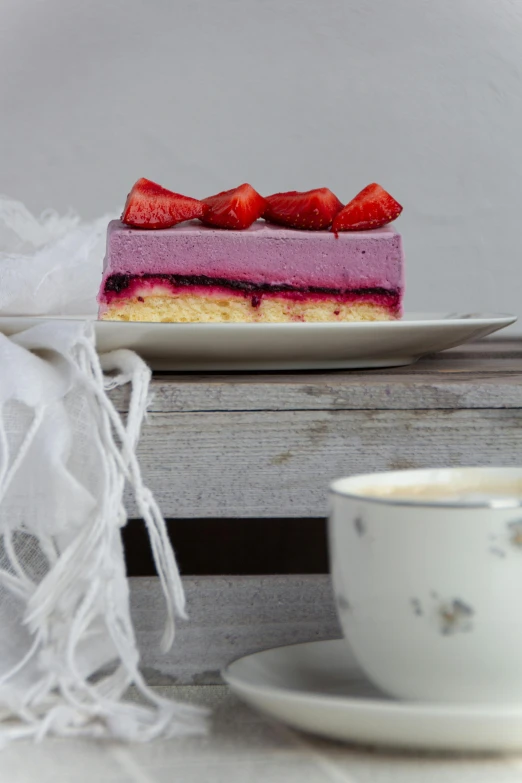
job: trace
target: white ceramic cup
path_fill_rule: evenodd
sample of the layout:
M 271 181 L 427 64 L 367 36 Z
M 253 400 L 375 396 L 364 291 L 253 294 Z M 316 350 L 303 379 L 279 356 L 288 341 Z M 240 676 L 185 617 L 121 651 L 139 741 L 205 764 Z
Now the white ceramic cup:
M 374 684 L 394 697 L 434 702 L 469 703 L 522 703 L 522 468 L 469 468 L 389 472 L 339 479 L 331 485 L 329 531 L 330 563 L 337 607 L 343 631 L 360 666 Z M 431 488 L 415 497 L 415 487 Z M 452 486 L 455 498 L 442 499 Z

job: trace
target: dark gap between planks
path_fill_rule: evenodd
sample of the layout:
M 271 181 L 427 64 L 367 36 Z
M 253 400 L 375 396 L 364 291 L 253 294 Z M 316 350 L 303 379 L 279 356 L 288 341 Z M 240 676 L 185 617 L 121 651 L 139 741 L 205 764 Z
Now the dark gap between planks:
M 167 520 L 169 535 L 183 575 L 249 575 L 272 574 L 317 574 L 328 573 L 328 564 L 326 534 L 326 520 L 322 518 L 293 519 L 285 518 L 257 519 L 193 519 Z M 153 576 L 155 572 L 146 530 L 141 520 L 130 520 L 122 532 L 128 572 L 129 576 Z

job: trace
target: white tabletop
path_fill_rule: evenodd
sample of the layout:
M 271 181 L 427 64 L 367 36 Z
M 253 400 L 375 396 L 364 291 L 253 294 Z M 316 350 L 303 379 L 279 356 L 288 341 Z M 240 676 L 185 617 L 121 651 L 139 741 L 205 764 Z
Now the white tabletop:
M 210 706 L 214 710 L 210 733 L 207 737 L 189 738 L 133 746 L 85 741 L 48 739 L 40 744 L 15 743 L 0 751 L 0 783 L 138 783 L 522 783 L 522 756 L 444 757 L 416 754 L 400 754 L 339 745 L 305 736 L 265 719 L 242 704 L 223 686 L 168 686 L 157 689 L 172 697 Z

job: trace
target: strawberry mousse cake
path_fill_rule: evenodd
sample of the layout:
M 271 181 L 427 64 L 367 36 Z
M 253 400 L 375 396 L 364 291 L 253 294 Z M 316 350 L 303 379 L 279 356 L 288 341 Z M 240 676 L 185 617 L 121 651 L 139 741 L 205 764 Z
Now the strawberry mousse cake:
M 102 283 L 98 299 L 100 319 L 121 321 L 206 322 L 314 322 L 394 320 L 401 316 L 404 285 L 404 260 L 401 237 L 390 224 L 403 209 L 383 188 L 376 184 L 368 186 L 345 206 L 327 187 L 301 193 L 295 191 L 263 197 L 247 184 L 202 200 L 182 196 L 142 178 L 131 190 L 121 220 L 109 223 Z

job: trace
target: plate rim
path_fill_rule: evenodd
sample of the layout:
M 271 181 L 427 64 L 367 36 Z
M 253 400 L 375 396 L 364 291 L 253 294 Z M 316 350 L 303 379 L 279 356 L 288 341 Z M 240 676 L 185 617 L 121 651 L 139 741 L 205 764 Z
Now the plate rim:
M 195 323 L 185 322 L 111 321 L 99 320 L 95 314 L 76 315 L 70 314 L 60 315 L 54 314 L 32 315 L 0 315 L 0 323 L 5 321 L 12 322 L 30 320 L 43 323 L 50 321 L 86 321 L 106 329 L 108 325 L 118 328 L 123 326 L 132 328 L 148 326 L 201 328 L 205 327 L 225 331 L 240 327 L 255 330 L 263 329 L 268 331 L 283 328 L 287 330 L 303 331 L 313 329 L 336 329 L 341 330 L 349 328 L 353 330 L 371 328 L 402 329 L 414 326 L 453 326 L 457 325 L 473 327 L 491 324 L 507 327 L 519 321 L 516 314 L 479 312 L 469 313 L 453 313 L 413 311 L 406 311 L 403 318 L 392 321 L 311 322 L 299 323 L 290 322 L 272 323 L 215 323 L 209 322 Z
M 99 352 L 127 349 L 134 350 L 154 371 L 195 372 L 272 372 L 362 370 L 413 365 L 421 357 L 461 346 L 468 342 L 489 337 L 514 324 L 518 320 L 516 315 L 496 313 L 431 313 L 410 311 L 399 321 L 295 323 L 195 323 L 102 321 L 94 315 L 26 315 L 0 316 L 0 333 L 11 335 L 33 329 L 62 328 L 80 325 L 94 335 Z
M 522 720 L 522 705 L 478 704 L 446 704 L 440 703 L 404 701 L 382 698 L 383 699 L 330 694 L 322 694 L 301 690 L 296 691 L 273 685 L 248 683 L 233 673 L 232 668 L 241 663 L 268 653 L 289 651 L 293 648 L 333 645 L 339 646 L 348 644 L 343 638 L 298 643 L 273 647 L 243 656 L 227 664 L 221 671 L 221 676 L 232 690 L 241 690 L 264 697 L 270 696 L 299 704 L 306 702 L 325 708 L 348 708 L 353 713 L 380 714 L 387 713 L 391 716 L 396 715 L 413 718 L 451 719 L 474 720 Z M 354 662 L 351 667 L 353 671 L 359 673 L 367 680 L 360 667 Z

